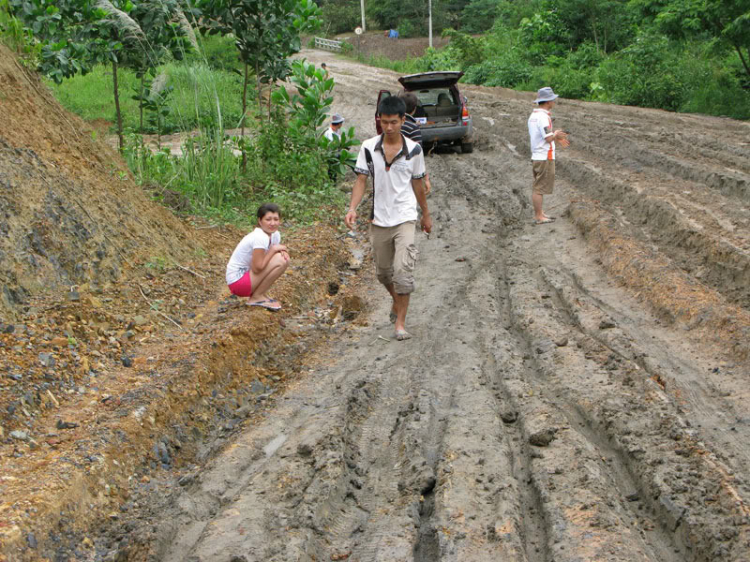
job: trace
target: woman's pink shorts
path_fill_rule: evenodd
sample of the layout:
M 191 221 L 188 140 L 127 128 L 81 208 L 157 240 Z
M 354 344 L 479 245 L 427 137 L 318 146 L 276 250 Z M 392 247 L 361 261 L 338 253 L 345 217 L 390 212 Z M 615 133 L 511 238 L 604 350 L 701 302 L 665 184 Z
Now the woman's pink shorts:
M 252 293 L 252 284 L 251 279 L 250 272 L 248 271 L 237 281 L 227 286 L 232 294 L 241 297 L 250 297 Z

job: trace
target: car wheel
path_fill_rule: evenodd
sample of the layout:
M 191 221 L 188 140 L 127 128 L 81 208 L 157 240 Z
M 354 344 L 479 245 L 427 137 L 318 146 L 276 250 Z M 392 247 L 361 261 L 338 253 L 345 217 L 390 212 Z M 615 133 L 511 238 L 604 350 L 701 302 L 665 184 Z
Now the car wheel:
M 462 142 L 461 145 L 461 149 L 462 153 L 467 154 L 472 153 L 473 151 L 473 143 L 471 142 Z

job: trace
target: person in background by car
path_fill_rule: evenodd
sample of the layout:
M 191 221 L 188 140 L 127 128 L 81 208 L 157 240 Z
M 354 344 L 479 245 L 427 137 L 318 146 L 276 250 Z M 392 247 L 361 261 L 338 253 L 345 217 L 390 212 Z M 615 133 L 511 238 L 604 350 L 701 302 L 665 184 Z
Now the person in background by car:
M 329 72 L 326 63 L 321 63 L 321 69 L 323 70 L 325 79 L 328 79 L 329 77 Z
M 337 113 L 332 116 L 329 128 L 325 131 L 324 136 L 330 141 L 338 140 L 341 137 L 339 132 L 345 120 L 340 114 Z
M 528 126 L 532 156 L 533 183 L 532 188 L 532 201 L 534 212 L 534 224 L 538 225 L 553 222 L 555 218 L 547 215 L 542 211 L 543 196 L 552 194 L 555 180 L 555 150 L 557 141 L 563 149 L 569 145 L 568 134 L 561 130 L 553 130 L 553 125 L 551 113 L 558 97 L 553 91 L 551 87 L 545 87 L 538 90 L 537 98 L 534 103 L 538 104 L 538 108 L 534 109 L 528 120 Z
M 416 95 L 411 92 L 402 91 L 397 95 L 405 102 L 406 108 L 405 120 L 401 130 L 402 134 L 422 146 L 422 135 L 420 126 L 414 116 L 419 106 L 419 101 Z M 431 184 L 429 174 L 425 174 L 425 194 L 428 195 L 431 191 Z
M 414 289 L 414 273 L 418 252 L 415 242 L 415 225 L 418 217 L 417 203 L 422 210 L 421 229 L 429 234 L 432 228 L 432 220 L 428 209 L 423 180 L 425 173 L 424 155 L 421 146 L 401 134 L 406 108 L 402 99 L 391 95 L 380 102 L 378 109 L 383 134 L 369 139 L 362 143 L 355 167 L 357 175 L 345 221 L 348 228 L 354 229 L 357 217 L 356 210 L 364 195 L 368 176 L 372 178 L 373 188 L 373 205 L 370 230 L 371 242 L 378 280 L 390 293 L 393 300 L 390 315 L 391 322 L 395 324 L 395 338 L 399 341 L 411 338 L 405 327 L 405 322 L 410 296 Z
M 265 203 L 257 210 L 257 227 L 241 240 L 233 252 L 226 269 L 226 281 L 231 293 L 240 297 L 248 297 L 248 305 L 261 307 L 274 311 L 281 310 L 281 305 L 278 301 L 267 296 L 267 291 L 288 267 L 290 259 L 286 246 L 280 244 L 281 239 L 279 231 L 280 219 L 280 209 L 275 203 Z
M 330 142 L 332 142 L 340 140 L 341 135 L 339 131 L 342 127 L 345 119 L 339 114 L 334 114 L 331 119 L 331 124 L 324 134 L 325 138 Z M 335 183 L 337 180 L 338 174 L 335 167 L 332 167 L 329 163 L 329 178 Z

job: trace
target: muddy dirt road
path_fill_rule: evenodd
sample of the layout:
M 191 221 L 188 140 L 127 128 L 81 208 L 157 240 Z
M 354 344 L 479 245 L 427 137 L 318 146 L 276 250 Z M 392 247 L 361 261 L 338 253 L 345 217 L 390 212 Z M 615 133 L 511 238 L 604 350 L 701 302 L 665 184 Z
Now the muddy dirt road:
M 437 153 L 427 159 L 435 190 L 429 201 L 436 225 L 431 237 L 419 235 L 418 289 L 408 316 L 415 340 L 392 342 L 385 291 L 372 284 L 370 324 L 335 346 L 330 361 L 289 391 L 265 420 L 244 433 L 176 497 L 161 519 L 154 559 L 169 562 L 196 561 L 483 561 L 565 562 L 582 561 L 738 561 L 750 559 L 750 410 L 746 344 L 750 298 L 750 125 L 727 120 L 563 100 L 556 109 L 556 126 L 570 131 L 573 147 L 559 154 L 557 191 L 546 203 L 557 222 L 533 227 L 528 200 L 530 177 L 526 123 L 532 95 L 465 86 L 477 133 L 474 154 Z M 306 51 L 311 61 L 327 61 L 337 82 L 335 110 L 345 115 L 363 139 L 373 134 L 376 91 L 396 87 L 395 74 Z

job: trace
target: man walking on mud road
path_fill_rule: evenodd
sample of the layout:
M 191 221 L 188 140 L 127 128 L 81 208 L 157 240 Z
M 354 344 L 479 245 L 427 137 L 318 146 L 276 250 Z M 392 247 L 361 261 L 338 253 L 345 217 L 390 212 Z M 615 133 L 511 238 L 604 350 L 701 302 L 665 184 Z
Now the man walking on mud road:
M 423 152 L 420 145 L 403 136 L 401 130 L 405 117 L 406 107 L 403 100 L 395 96 L 384 98 L 377 109 L 384 134 L 363 141 L 355 167 L 357 177 L 353 189 L 350 206 L 345 218 L 346 226 L 353 230 L 357 217 L 356 209 L 364 195 L 368 176 L 372 178 L 373 188 L 373 206 L 371 217 L 370 235 L 378 281 L 386 287 L 393 299 L 390 315 L 391 322 L 395 324 L 395 338 L 400 341 L 412 338 L 405 326 L 410 295 L 414 290 L 414 272 L 418 251 L 415 244 L 415 226 L 418 216 L 417 203 L 422 210 L 421 229 L 427 233 L 431 232 L 432 224 L 424 188 L 425 165 Z
M 534 212 L 534 224 L 539 225 L 553 222 L 554 218 L 546 215 L 542 210 L 543 196 L 552 194 L 555 180 L 555 155 L 556 141 L 562 148 L 569 146 L 566 133 L 561 130 L 553 130 L 551 111 L 555 104 L 558 96 L 550 87 L 545 87 L 538 90 L 537 98 L 534 103 L 538 103 L 538 108 L 534 110 L 528 120 L 533 171 L 532 201 Z

